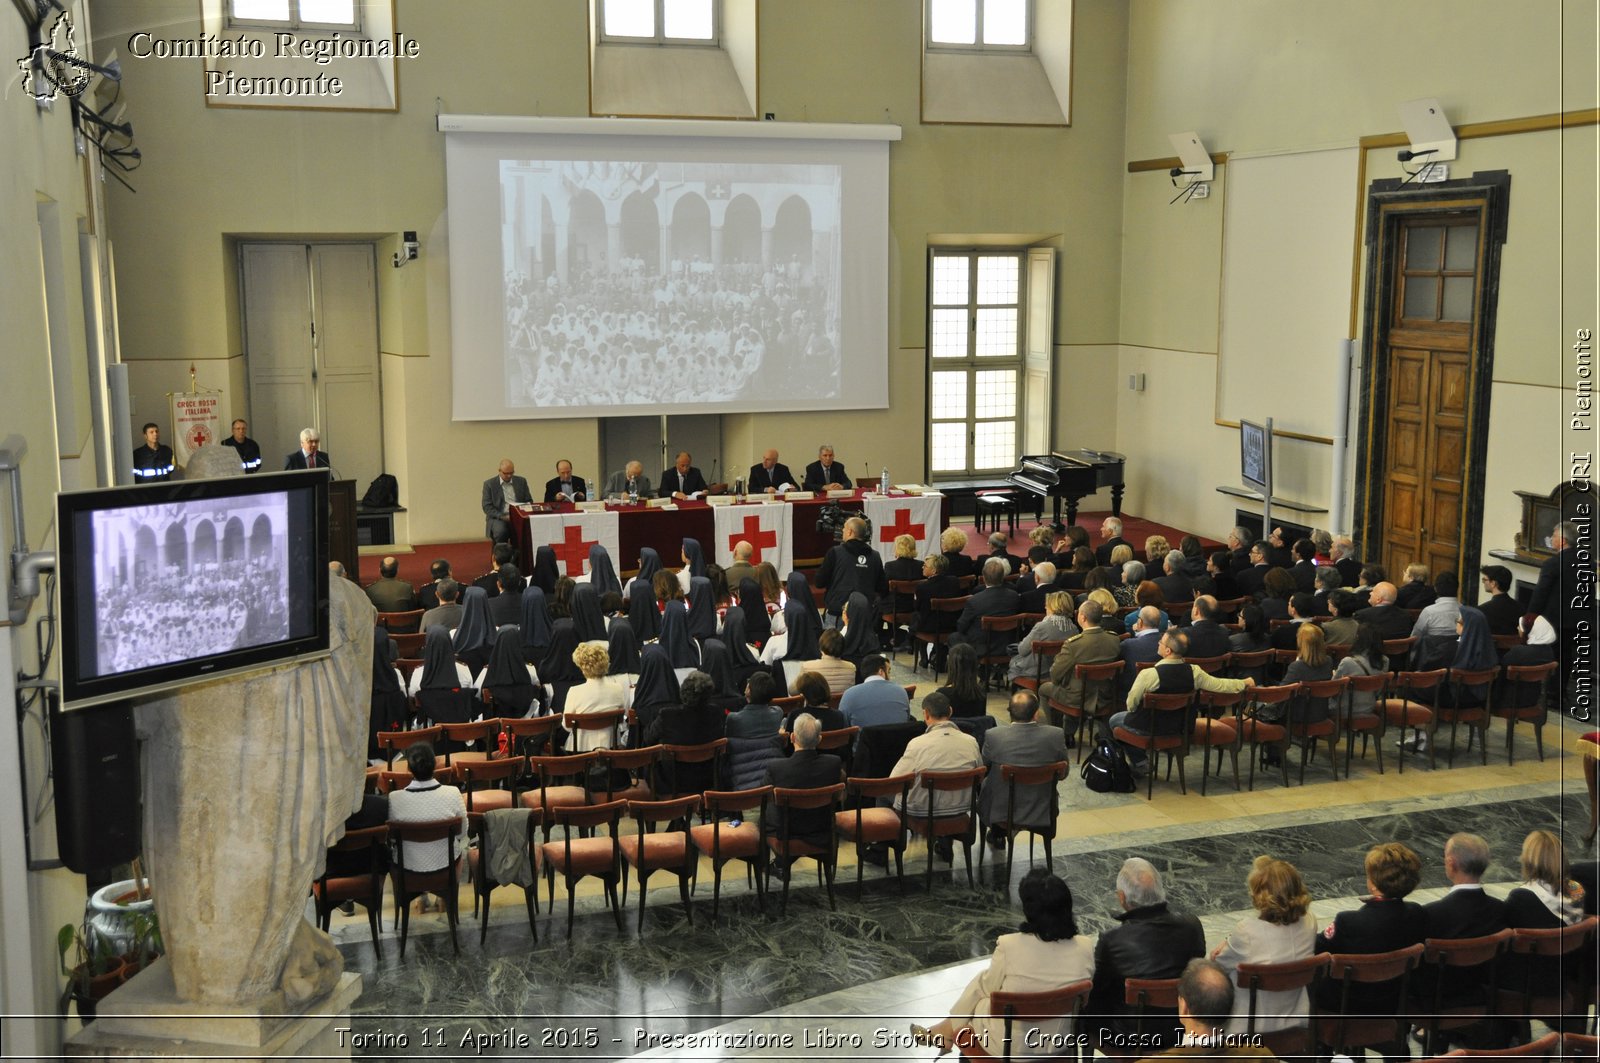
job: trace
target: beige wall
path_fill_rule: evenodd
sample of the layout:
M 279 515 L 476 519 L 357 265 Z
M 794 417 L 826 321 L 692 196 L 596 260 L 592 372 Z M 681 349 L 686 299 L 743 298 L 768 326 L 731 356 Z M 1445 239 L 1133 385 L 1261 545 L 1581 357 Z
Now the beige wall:
M 533 478 L 560 451 L 590 470 L 598 467 L 598 433 L 592 421 L 450 423 L 445 414 L 450 387 L 442 139 L 434 130 L 436 103 L 451 112 L 587 115 L 585 5 L 557 1 L 474 3 L 470 20 L 449 5 L 400 0 L 397 25 L 421 44 L 422 58 L 400 65 L 401 105 L 397 115 L 207 110 L 202 103 L 198 61 L 124 59 L 126 98 L 138 101 L 137 126 L 145 163 L 137 197 L 114 189 L 110 209 L 121 262 L 124 356 L 148 364 L 134 372 L 141 399 L 173 388 L 174 358 L 221 359 L 241 353 L 229 233 L 261 236 L 420 230 L 423 260 L 396 272 L 380 244 L 379 289 L 387 465 L 399 477 L 413 542 L 478 536 L 477 485 L 507 453 Z M 929 233 L 1044 232 L 1062 252 L 1056 334 L 1063 343 L 1112 343 L 1116 339 L 1126 13 L 1120 1 L 1079 0 L 1076 85 L 1093 87 L 1074 106 L 1072 129 L 918 126 L 920 0 L 763 0 L 759 19 L 761 108 L 787 121 L 900 123 L 906 137 L 890 149 L 891 249 L 889 364 L 892 410 L 865 413 L 761 414 L 725 418 L 724 467 L 774 444 L 788 460 L 814 456 L 816 441 L 829 438 L 856 469 L 888 465 L 897 480 L 921 476 L 925 446 L 925 254 Z M 98 33 L 107 47 L 141 27 L 177 37 L 196 30 L 197 6 L 189 0 L 107 4 Z M 134 418 L 153 416 L 141 400 Z

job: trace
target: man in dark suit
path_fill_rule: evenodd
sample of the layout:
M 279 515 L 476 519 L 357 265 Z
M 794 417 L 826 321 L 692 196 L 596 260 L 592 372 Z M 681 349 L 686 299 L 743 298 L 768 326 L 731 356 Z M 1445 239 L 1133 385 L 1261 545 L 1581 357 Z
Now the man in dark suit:
M 692 458 L 689 452 L 683 451 L 676 456 L 674 467 L 663 472 L 658 492 L 660 497 L 683 500 L 696 493 L 704 493 L 708 487 L 700 470 L 692 465 Z
M 572 463 L 563 458 L 556 463 L 556 476 L 546 482 L 543 499 L 544 503 L 567 502 L 578 502 L 586 500 L 588 488 L 583 478 L 572 476 Z
M 502 565 L 512 563 L 514 559 L 514 550 L 508 541 L 494 544 L 491 553 L 491 569 L 474 580 L 472 585 L 484 590 L 487 596 L 492 599 L 500 593 L 498 573 Z
M 1229 534 L 1227 541 L 1230 568 L 1236 573 L 1252 566 L 1251 549 L 1254 541 L 1248 529 L 1237 525 Z
M 999 558 L 1008 564 L 1008 574 L 1020 574 L 1025 559 L 1021 556 L 1010 554 L 1008 550 L 1009 540 L 1005 533 L 995 532 L 988 537 L 989 557 Z
M 1205 934 L 1198 919 L 1192 915 L 1170 911 L 1158 870 L 1146 860 L 1132 857 L 1123 863 L 1116 880 L 1117 899 L 1123 910 L 1114 917 L 1120 925 L 1101 932 L 1096 946 L 1093 985 L 1085 1009 L 1085 1025 L 1080 1023 L 1079 1030 L 1090 1035 L 1090 1045 L 1097 1042 L 1097 1031 L 1113 1031 L 1125 1038 L 1135 1033 L 1135 1008 L 1125 1003 L 1126 978 L 1177 978 L 1191 959 L 1205 955 Z M 1142 1026 L 1153 1043 L 1141 1043 L 1141 1050 L 1159 1048 L 1172 1043 L 1177 1010 L 1145 1008 Z
M 527 504 L 533 501 L 526 479 L 515 474 L 514 463 L 507 457 L 499 462 L 497 475 L 483 482 L 481 496 L 481 507 L 485 516 L 486 535 L 495 543 L 504 542 L 509 538 L 509 527 L 508 518 L 510 506 L 514 504 Z
M 1315 562 L 1315 545 L 1308 539 L 1301 539 L 1294 542 L 1292 551 L 1296 559 L 1290 570 L 1298 590 L 1309 593 L 1315 591 L 1315 577 L 1317 566 Z
M 434 561 L 430 567 L 430 581 L 417 589 L 418 606 L 426 610 L 436 608 L 440 603 L 438 592 L 438 585 L 441 580 L 449 579 L 451 575 L 451 568 L 448 560 L 441 558 Z
M 1274 527 L 1266 538 L 1267 549 L 1266 556 L 1268 561 L 1273 567 L 1290 568 L 1294 563 L 1295 557 L 1291 548 L 1291 540 L 1286 532 L 1280 527 Z
M 1296 649 L 1299 626 L 1311 621 L 1314 599 L 1312 594 L 1304 592 L 1295 592 L 1288 601 L 1288 618 L 1291 623 L 1273 628 L 1270 634 L 1270 645 L 1275 649 Z
M 1021 599 L 1017 592 L 1005 585 L 1006 564 L 1002 559 L 992 557 L 985 561 L 982 571 L 983 589 L 971 595 L 957 621 L 955 633 L 950 638 L 950 646 L 965 643 L 977 649 L 980 657 L 1004 653 L 1011 634 L 1006 632 L 985 632 L 982 626 L 982 618 L 988 616 L 1013 616 L 1020 612 Z
M 320 433 L 316 430 L 308 427 L 301 430 L 299 434 L 301 447 L 287 456 L 284 466 L 284 471 L 322 468 L 331 468 L 331 457 L 320 449 Z
M 1174 550 L 1165 555 L 1163 562 L 1164 574 L 1153 581 L 1162 592 L 1163 600 L 1168 603 L 1192 601 L 1194 593 L 1192 581 L 1184 571 L 1185 560 L 1181 552 Z
M 1159 650 L 1161 610 L 1154 606 L 1144 606 L 1140 610 L 1132 631 L 1132 637 L 1120 642 L 1120 655 L 1125 668 L 1117 680 L 1117 691 L 1125 697 L 1132 686 L 1141 662 L 1156 662 L 1160 657 Z
M 498 628 L 502 626 L 521 623 L 522 594 L 525 582 L 516 566 L 508 562 L 500 566 L 497 571 L 498 593 L 487 602 L 487 610 L 491 624 Z
M 1423 906 L 1428 937 L 1453 939 L 1486 936 L 1504 929 L 1507 924 L 1504 901 L 1486 893 L 1481 886 L 1481 879 L 1490 861 L 1490 851 L 1484 839 L 1474 834 L 1456 833 L 1447 840 L 1444 850 L 1444 871 L 1452 886 L 1443 898 Z M 1443 1000 L 1449 1003 L 1464 1003 L 1483 998 L 1488 968 L 1444 968 Z M 1433 973 L 1441 969 L 1425 964 L 1413 977 L 1421 979 L 1417 996 L 1425 1005 L 1432 1006 Z
M 1207 572 L 1214 585 L 1213 595 L 1220 601 L 1231 601 L 1242 596 L 1237 586 L 1236 575 L 1231 563 L 1232 555 L 1225 551 L 1217 551 L 1207 559 Z
M 380 562 L 380 578 L 366 589 L 369 598 L 379 612 L 400 612 L 416 608 L 416 598 L 411 584 L 397 578 L 398 564 L 396 557 L 386 556 Z
M 1340 572 L 1343 587 L 1352 588 L 1358 585 L 1362 564 L 1355 554 L 1355 545 L 1352 537 L 1345 535 L 1334 536 L 1331 554 L 1334 567 Z
M 816 717 L 807 712 L 800 712 L 792 722 L 794 753 L 787 758 L 776 758 L 768 762 L 765 782 L 779 788 L 812 789 L 842 782 L 842 762 L 838 756 L 818 752 L 817 747 L 822 727 Z M 817 809 L 773 809 L 774 818 L 767 828 L 770 837 L 780 837 L 787 819 L 789 838 L 825 845 L 833 827 L 833 812 L 825 806 Z M 769 865 L 769 873 L 780 879 L 787 877 L 791 861 L 775 855 Z
M 1265 576 L 1270 567 L 1268 560 L 1268 545 L 1263 541 L 1258 541 L 1250 547 L 1251 566 L 1235 573 L 1235 583 L 1241 596 L 1258 596 L 1264 586 Z
M 1046 611 L 1045 600 L 1049 594 L 1062 589 L 1055 582 L 1057 574 L 1055 565 L 1049 561 L 1042 561 L 1033 567 L 1029 575 L 1022 580 L 1032 579 L 1033 585 L 1028 589 L 1020 592 L 1020 611 L 1026 613 L 1042 613 Z
M 914 591 L 915 613 L 913 631 L 929 633 L 948 633 L 954 630 L 955 614 L 935 611 L 931 604 L 934 599 L 958 598 L 963 596 L 959 580 L 948 572 L 948 559 L 942 554 L 933 554 L 924 560 L 923 573 L 924 578 Z
M 1539 577 L 1529 604 L 1529 612 L 1544 617 L 1557 632 L 1557 646 L 1561 680 L 1557 690 L 1564 691 L 1576 658 L 1574 643 L 1582 633 L 1578 625 L 1593 615 L 1595 582 L 1593 561 L 1588 562 L 1587 572 L 1579 557 L 1576 525 L 1571 521 L 1560 521 L 1552 532 L 1550 544 L 1555 553 L 1541 564 Z
M 1356 612 L 1355 617 L 1358 623 L 1371 623 L 1376 627 L 1380 636 L 1385 640 L 1406 638 L 1410 636 L 1413 621 L 1409 615 L 1395 606 L 1396 588 L 1393 583 L 1383 581 L 1373 587 L 1369 597 L 1370 605 Z
M 1100 532 L 1103 541 L 1095 550 L 1096 560 L 1099 565 L 1107 567 L 1110 563 L 1110 556 L 1118 545 L 1129 545 L 1122 538 L 1123 525 L 1120 519 L 1114 516 L 1108 516 L 1103 520 Z
M 815 491 L 837 489 L 848 489 L 852 487 L 852 481 L 842 463 L 834 462 L 834 448 L 830 445 L 823 445 L 819 450 L 819 459 L 807 465 L 803 486 L 804 490 Z
M 749 494 L 768 493 L 775 493 L 785 485 L 796 489 L 799 485 L 788 467 L 779 461 L 779 451 L 770 448 L 764 452 L 762 461 L 750 468 L 746 488 Z
M 1313 616 L 1331 616 L 1330 594 L 1343 586 L 1343 580 L 1337 568 L 1332 565 L 1322 565 L 1317 567 L 1314 580 L 1313 603 Z
M 1195 599 L 1191 611 L 1191 623 L 1186 630 L 1188 638 L 1187 657 L 1201 659 L 1218 656 L 1230 652 L 1230 632 L 1216 622 L 1217 599 L 1208 595 L 1203 595 Z
M 1062 728 L 1037 722 L 1038 697 L 1029 691 L 1019 691 L 1011 696 L 1008 706 L 1009 725 L 988 731 L 981 750 L 987 770 L 980 792 L 979 807 L 981 820 L 989 825 L 1006 818 L 1011 786 L 1001 777 L 1001 765 L 1037 767 L 1068 759 Z M 1011 816 L 1013 824 L 1027 826 L 1054 824 L 1055 803 L 1050 800 L 1052 787 L 1019 785 L 1016 790 L 1016 802 Z M 991 825 L 988 830 L 989 845 L 1004 848 L 1006 830 Z
M 1491 635 L 1516 635 L 1522 607 L 1508 593 L 1512 584 L 1512 575 L 1509 569 L 1500 565 L 1485 565 L 1480 571 L 1483 590 L 1488 597 L 1478 605 L 1480 610 L 1484 613 Z

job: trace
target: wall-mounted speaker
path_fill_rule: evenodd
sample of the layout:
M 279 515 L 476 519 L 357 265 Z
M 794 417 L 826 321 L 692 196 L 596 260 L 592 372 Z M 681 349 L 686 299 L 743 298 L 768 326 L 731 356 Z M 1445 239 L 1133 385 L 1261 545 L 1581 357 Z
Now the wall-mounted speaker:
M 88 874 L 133 860 L 140 853 L 141 800 L 137 741 L 133 723 L 131 702 L 120 702 L 63 712 L 52 693 L 50 708 L 53 776 L 56 808 L 57 842 L 61 860 L 72 871 Z

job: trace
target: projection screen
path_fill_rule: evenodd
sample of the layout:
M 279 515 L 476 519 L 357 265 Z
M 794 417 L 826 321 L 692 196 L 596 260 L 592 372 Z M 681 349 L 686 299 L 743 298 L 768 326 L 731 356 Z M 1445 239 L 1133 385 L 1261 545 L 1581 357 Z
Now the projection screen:
M 886 408 L 888 357 L 888 141 L 900 139 L 899 127 L 651 120 L 569 119 L 440 115 L 446 147 L 454 420 Z

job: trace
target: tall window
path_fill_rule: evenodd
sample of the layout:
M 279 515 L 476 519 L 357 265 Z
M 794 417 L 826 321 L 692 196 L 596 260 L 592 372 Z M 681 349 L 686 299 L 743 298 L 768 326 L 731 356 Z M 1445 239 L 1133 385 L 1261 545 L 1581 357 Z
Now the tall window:
M 1015 252 L 935 252 L 930 273 L 930 429 L 929 446 L 931 473 L 936 477 L 954 478 L 963 474 L 1014 468 L 1017 462 L 1019 429 L 1019 380 L 1022 367 L 1021 311 L 1023 255 Z
M 601 39 L 618 42 L 633 42 L 715 44 L 717 40 L 717 0 L 601 0 Z
M 322 27 L 359 28 L 359 21 L 356 0 L 229 0 L 229 15 L 231 24 L 253 24 L 289 27 Z
M 931 48 L 1026 50 L 1030 45 L 1030 0 L 928 0 L 928 43 Z

